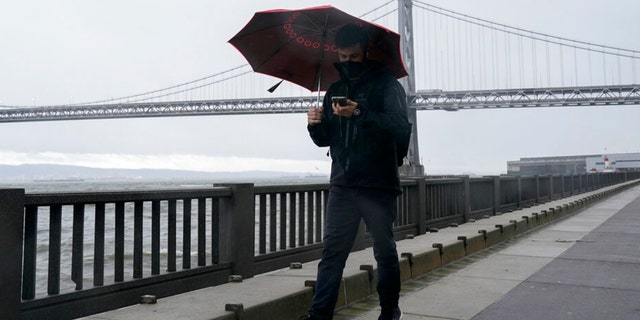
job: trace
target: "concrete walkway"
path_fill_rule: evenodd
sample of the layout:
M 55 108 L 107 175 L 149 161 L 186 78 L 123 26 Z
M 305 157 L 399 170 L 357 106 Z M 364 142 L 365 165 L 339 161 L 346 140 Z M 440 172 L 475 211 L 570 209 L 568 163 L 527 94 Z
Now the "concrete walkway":
M 566 219 L 455 262 L 425 276 L 406 283 L 400 305 L 404 313 L 404 320 L 421 319 L 527 320 L 578 319 L 583 320 L 640 319 L 640 187 L 635 187 L 610 198 Z M 377 319 L 378 312 L 375 308 L 358 315 L 358 311 L 365 311 L 367 303 L 337 311 L 337 319 Z
M 405 320 L 420 319 L 477 319 L 481 320 L 522 319 L 640 319 L 640 195 L 640 186 L 613 186 L 443 229 L 398 242 L 403 282 L 400 304 Z M 283 269 L 239 282 L 233 282 L 160 299 L 154 304 L 140 304 L 87 317 L 92 320 L 208 320 L 212 319 L 223 320 L 294 320 L 305 313 L 311 300 L 318 260 L 302 264 L 302 268 Z M 335 319 L 377 319 L 379 312 L 375 290 L 375 263 L 371 248 L 351 253 L 346 266 Z

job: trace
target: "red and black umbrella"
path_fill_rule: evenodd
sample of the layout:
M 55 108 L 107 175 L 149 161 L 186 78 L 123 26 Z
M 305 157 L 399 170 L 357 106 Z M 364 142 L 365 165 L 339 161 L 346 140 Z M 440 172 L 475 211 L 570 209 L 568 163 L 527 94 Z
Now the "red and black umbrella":
M 384 27 L 354 17 L 332 6 L 319 6 L 295 10 L 286 10 L 282 9 L 257 12 L 244 28 L 228 41 L 242 53 L 255 72 L 266 74 L 294 83 L 313 91 L 324 91 L 340 77 L 333 65 L 337 60 L 337 49 L 334 43 L 335 33 L 345 24 L 357 24 L 369 32 L 370 44 L 368 59 L 382 62 L 397 79 L 407 75 L 400 53 L 400 35 Z

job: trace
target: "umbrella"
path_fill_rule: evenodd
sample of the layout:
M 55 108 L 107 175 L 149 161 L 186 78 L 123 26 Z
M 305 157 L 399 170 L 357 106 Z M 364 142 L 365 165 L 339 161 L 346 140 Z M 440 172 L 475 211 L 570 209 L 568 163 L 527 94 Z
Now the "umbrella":
M 242 30 L 237 33 L 229 42 L 240 51 L 255 71 L 295 83 L 312 91 L 324 91 L 340 77 L 332 64 L 337 61 L 337 48 L 334 43 L 335 33 L 345 24 L 357 24 L 369 32 L 370 45 L 368 58 L 383 63 L 397 79 L 407 75 L 399 49 L 400 35 L 384 27 L 354 17 L 332 6 L 320 6 L 295 10 L 280 9 L 257 12 Z

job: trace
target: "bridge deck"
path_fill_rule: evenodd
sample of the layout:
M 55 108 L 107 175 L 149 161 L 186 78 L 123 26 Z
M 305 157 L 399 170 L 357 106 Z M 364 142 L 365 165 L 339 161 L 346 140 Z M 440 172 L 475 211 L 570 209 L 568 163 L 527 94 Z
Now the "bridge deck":
M 262 98 L 219 100 L 180 101 L 168 102 L 120 103 L 97 105 L 70 105 L 35 107 L 0 107 L 0 122 L 52 121 L 67 120 L 132 118 L 219 115 L 301 113 L 318 104 L 318 96 Z M 408 97 L 410 107 L 419 110 L 436 110 L 455 111 L 469 109 L 560 107 L 619 105 L 640 105 L 640 85 L 623 85 L 621 86 L 538 88 L 482 90 L 476 91 L 446 91 L 434 90 L 411 93 Z

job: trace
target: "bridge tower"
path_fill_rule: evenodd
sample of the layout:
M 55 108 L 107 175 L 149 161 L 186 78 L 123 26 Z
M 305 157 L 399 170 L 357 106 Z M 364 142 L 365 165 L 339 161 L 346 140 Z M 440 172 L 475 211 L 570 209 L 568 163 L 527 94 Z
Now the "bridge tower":
M 407 92 L 409 96 L 416 92 L 415 83 L 414 49 L 413 40 L 412 0 L 398 0 L 398 20 L 399 26 L 398 30 L 401 37 L 401 52 L 408 74 L 408 76 L 401 79 L 400 81 Z M 409 122 L 413 123 L 412 132 L 408 154 L 408 163 L 405 163 L 400 169 L 401 176 L 420 176 L 424 175 L 424 168 L 420 163 L 417 130 L 417 109 L 413 108 L 409 108 L 408 113 Z

